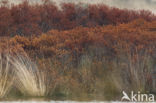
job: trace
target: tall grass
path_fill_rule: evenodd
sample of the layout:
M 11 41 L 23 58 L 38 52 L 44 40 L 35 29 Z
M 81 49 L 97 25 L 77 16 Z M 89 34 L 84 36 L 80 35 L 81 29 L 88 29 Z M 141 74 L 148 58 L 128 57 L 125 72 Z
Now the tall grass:
M 46 79 L 47 79 L 45 74 L 38 69 L 35 63 L 31 62 L 31 60 L 27 57 L 19 56 L 18 55 L 16 59 L 14 58 L 12 62 L 15 67 L 16 79 L 16 85 L 19 90 L 25 95 L 30 96 L 46 96 L 48 93 L 48 84 L 46 84 Z
M 149 82 L 151 82 L 152 72 L 153 68 L 154 68 L 152 63 L 153 61 L 152 57 L 149 54 L 147 50 L 142 51 L 138 51 L 137 47 L 135 50 L 136 51 L 124 53 L 126 54 L 124 56 L 123 54 L 118 58 L 118 62 L 114 61 L 114 65 L 116 65 L 112 68 L 114 68 L 114 72 L 112 72 L 112 74 L 111 78 L 113 78 L 113 81 L 118 89 L 122 91 L 122 90 L 131 91 L 139 91 L 144 92 L 149 91 L 153 88 L 149 85 L 153 85 Z M 116 68 L 118 69 L 115 69 Z
M 154 65 L 152 61 L 154 61 L 150 55 L 147 50 L 143 50 L 139 51 L 137 47 L 133 51 L 129 49 L 125 50 L 121 50 L 118 55 L 113 58 L 108 59 L 108 55 L 105 55 L 104 50 L 103 52 L 101 47 L 98 53 L 98 47 L 96 51 L 92 51 L 81 56 L 79 61 L 76 65 L 69 62 L 71 66 L 68 65 L 68 63 L 66 64 L 53 59 L 49 63 L 49 58 L 42 58 L 46 60 L 39 59 L 38 68 L 36 63 L 32 62 L 28 56 L 17 55 L 17 56 L 5 56 L 0 55 L 0 98 L 3 98 L 9 91 L 13 83 L 14 78 L 10 78 L 13 74 L 11 73 L 15 73 L 15 79 L 14 84 L 19 91 L 26 96 L 46 96 L 67 97 L 85 98 L 104 99 L 109 100 L 113 100 L 117 98 L 120 98 L 119 95 L 123 90 L 128 91 L 139 91 L 143 92 L 150 91 L 153 87 L 150 86 L 151 84 L 149 80 L 152 75 L 152 69 Z M 50 79 L 43 71 L 43 70 L 50 73 Z M 38 58 L 34 60 L 38 61 Z M 11 70 L 10 67 L 14 67 Z M 14 72 L 10 71 L 13 70 Z M 51 83 L 52 85 L 48 84 Z M 51 90 L 51 95 L 50 93 Z
M 3 98 L 5 95 L 6 97 L 6 95 L 9 91 L 10 90 L 13 83 L 14 77 L 13 73 L 10 68 L 11 68 L 11 65 L 9 61 L 10 61 L 10 58 L 7 56 L 2 56 L 2 54 L 0 54 L 0 98 Z

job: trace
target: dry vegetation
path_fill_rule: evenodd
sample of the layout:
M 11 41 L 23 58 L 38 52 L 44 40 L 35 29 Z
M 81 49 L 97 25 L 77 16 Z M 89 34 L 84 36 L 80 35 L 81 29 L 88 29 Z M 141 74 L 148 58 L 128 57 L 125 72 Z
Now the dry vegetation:
M 155 32 L 156 21 L 148 22 L 142 19 L 139 19 L 132 22 L 125 24 L 119 24 L 118 26 L 114 26 L 110 25 L 106 26 L 90 28 L 79 27 L 71 30 L 61 31 L 56 30 L 52 30 L 46 33 L 36 37 L 32 37 L 16 36 L 11 38 L 7 38 L 3 39 L 0 43 L 2 49 L 1 50 L 2 53 L 9 53 L 14 56 L 17 54 L 24 55 L 25 51 L 34 62 L 30 62 L 31 60 L 22 57 L 15 59 L 12 64 L 16 67 L 15 72 L 17 79 L 18 88 L 22 93 L 23 95 L 34 96 L 45 96 L 54 97 L 79 98 L 83 99 L 90 98 L 110 100 L 119 98 L 119 94 L 122 90 L 131 91 L 131 90 L 145 92 L 155 92 L 152 85 L 153 79 L 153 71 L 155 68 L 155 58 L 156 60 L 155 52 L 156 30 Z M 41 72 L 48 72 L 48 77 L 44 78 L 44 74 Z M 46 85 L 48 82 L 48 88 Z
M 7 94 L 11 88 L 13 83 L 14 77 L 12 69 L 11 71 L 10 61 L 9 63 L 10 59 L 8 56 L 3 56 L 5 55 L 0 54 L 0 98 L 2 98 L 7 95 Z
M 10 5 L 6 2 L 2 2 L 1 4 L 0 11 L 0 35 L 3 36 L 13 36 L 17 35 L 26 36 L 38 35 L 47 32 L 52 29 L 63 30 L 67 30 L 72 29 L 76 27 L 82 26 L 83 27 L 92 27 L 108 25 L 115 25 L 123 23 L 127 23 L 137 19 L 141 18 L 147 21 L 151 21 L 156 20 L 156 16 L 149 11 L 143 10 L 137 11 L 124 9 L 120 9 L 106 6 L 107 5 L 100 4 L 102 5 L 88 5 L 67 3 L 61 4 L 61 7 L 57 7 L 54 3 L 49 1 L 50 0 L 43 0 L 43 3 L 41 4 L 32 5 L 26 0 L 21 4 L 17 5 Z M 8 1 L 6 0 L 1 0 L 4 1 Z
M 48 96 L 49 98 L 84 99 L 115 100 L 120 99 L 120 95 L 123 90 L 128 92 L 132 90 L 134 91 L 149 92 L 155 93 L 155 87 L 152 86 L 154 74 L 156 57 L 155 53 L 156 51 L 156 16 L 148 11 L 140 11 L 122 10 L 115 8 L 111 8 L 104 5 L 88 5 L 82 8 L 80 5 L 70 4 L 62 4 L 61 10 L 52 3 L 45 2 L 40 5 L 31 5 L 27 2 L 23 2 L 21 5 L 14 5 L 9 8 L 4 3 L 0 8 L 0 52 L 3 54 L 10 54 L 11 59 L 9 64 L 13 66 L 15 81 L 12 87 L 16 90 L 19 91 L 21 96 Z M 7 80 L 8 76 L 13 75 L 6 69 L 4 69 L 4 74 L 0 71 L 0 76 L 5 79 L 0 79 L 0 90 L 5 84 L 9 87 L 12 80 Z M 4 96 L 9 89 L 2 90 L 2 96 Z M 14 95 L 18 95 L 15 91 Z
M 24 95 L 33 96 L 46 96 L 49 90 L 48 89 L 48 84 L 46 82 L 46 74 L 43 73 L 39 71 L 39 70 L 36 65 L 37 64 L 35 64 L 28 59 L 30 58 L 26 57 L 18 56 L 17 59 L 14 59 L 15 57 L 13 59 L 11 63 L 12 63 L 14 67 L 15 65 L 15 69 L 16 77 L 15 85 Z

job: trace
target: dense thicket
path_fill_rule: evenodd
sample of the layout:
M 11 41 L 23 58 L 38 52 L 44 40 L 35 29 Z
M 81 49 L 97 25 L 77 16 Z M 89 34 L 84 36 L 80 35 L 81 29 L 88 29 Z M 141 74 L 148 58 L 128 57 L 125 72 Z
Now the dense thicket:
M 0 42 L 0 48 L 1 50 L 5 50 L 5 48 L 9 48 L 10 50 L 9 51 L 16 50 L 20 48 L 21 47 L 31 55 L 35 55 L 38 56 L 42 54 L 46 57 L 60 56 L 69 54 L 73 56 L 77 56 L 78 57 L 86 51 L 91 47 L 96 48 L 105 48 L 107 52 L 106 54 L 108 57 L 108 54 L 115 55 L 119 55 L 116 53 L 122 49 L 120 48 L 125 49 L 129 48 L 132 52 L 134 52 L 134 48 L 138 48 L 138 50 L 142 50 L 152 48 L 156 47 L 155 46 L 156 34 L 155 36 L 156 28 L 156 22 L 147 22 L 142 19 L 139 19 L 127 24 L 120 24 L 117 26 L 112 26 L 112 25 L 101 27 L 86 28 L 82 27 L 78 27 L 71 30 L 62 31 L 56 30 L 52 30 L 46 33 L 39 36 L 30 37 L 16 36 L 12 38 L 3 37 Z M 10 46 L 13 46 L 12 50 L 11 50 Z M 99 51 L 96 52 L 100 52 L 100 49 Z
M 97 100 L 120 100 L 122 91 L 124 90 L 129 92 L 134 91 L 142 93 L 151 93 L 155 92 L 155 86 L 152 86 L 155 80 L 155 75 L 153 72 L 156 66 L 156 18 L 151 12 L 143 10 L 139 11 L 128 10 L 109 7 L 105 5 L 96 5 L 70 4 L 72 3 L 62 4 L 59 8 L 53 3 L 46 0 L 41 4 L 30 5 L 26 0 L 22 4 L 10 6 L 5 0 L 3 0 L 2 4 L 0 8 L 0 60 L 6 56 L 18 58 L 20 56 L 24 58 L 29 56 L 32 60 L 33 63 L 29 62 L 28 68 L 31 68 L 31 65 L 36 64 L 39 70 L 47 74 L 47 82 L 50 90 L 48 96 L 52 97 L 68 97 L 80 100 L 80 98 L 84 99 L 89 98 Z M 25 91 L 20 93 L 17 88 L 13 88 L 9 95 L 18 96 L 25 94 Z M 22 61 L 22 66 L 17 65 L 17 69 L 22 70 L 19 75 L 23 76 L 23 70 L 30 70 L 25 67 L 25 61 Z M 33 93 L 30 87 L 29 96 Z M 1 66 L 3 67 L 5 63 L 1 62 Z M 31 84 L 31 79 L 30 82 L 25 84 Z M 17 81 L 20 79 L 14 79 Z M 8 83 L 5 80 L 4 83 Z
M 95 5 L 76 4 L 68 3 L 61 4 L 61 6 L 59 7 L 55 5 L 56 4 L 47 0 L 42 0 L 45 1 L 41 4 L 36 4 L 32 5 L 28 3 L 30 2 L 25 1 L 21 4 L 17 5 L 10 5 L 6 3 L 8 2 L 3 2 L 1 3 L 0 12 L 0 35 L 3 36 L 11 36 L 18 35 L 29 36 L 35 34 L 37 35 L 43 33 L 41 32 L 46 32 L 52 29 L 65 30 L 72 29 L 79 26 L 87 27 L 91 27 L 100 26 L 111 24 L 114 25 L 122 23 L 127 23 L 136 19 L 141 18 L 147 21 L 151 21 L 156 20 L 156 16 L 154 15 L 149 11 L 142 10 L 140 11 L 136 11 L 124 9 L 120 9 L 112 7 L 109 7 L 103 4 Z M 2 0 L 5 1 L 7 0 Z
M 47 85 L 51 88 L 49 96 L 53 98 L 58 97 L 63 97 L 80 98 L 84 99 L 89 98 L 99 100 L 119 100 L 121 99 L 120 95 L 123 90 L 131 92 L 132 91 L 140 91 L 143 93 L 149 92 L 151 93 L 155 92 L 155 86 L 152 86 L 155 80 L 155 74 L 153 74 L 153 70 L 155 70 L 156 65 L 155 60 L 156 62 L 156 21 L 148 22 L 142 19 L 139 19 L 132 22 L 124 24 L 103 26 L 93 27 L 77 27 L 73 29 L 69 30 L 59 31 L 61 30 L 51 30 L 48 32 L 38 36 L 27 37 L 23 36 L 5 37 L 0 37 L 0 54 L 6 54 L 15 55 L 24 56 L 26 52 L 31 58 L 33 63 L 37 63 L 38 69 L 46 73 L 48 72 L 48 79 L 50 79 L 50 84 Z M 19 69 L 21 70 L 21 66 Z

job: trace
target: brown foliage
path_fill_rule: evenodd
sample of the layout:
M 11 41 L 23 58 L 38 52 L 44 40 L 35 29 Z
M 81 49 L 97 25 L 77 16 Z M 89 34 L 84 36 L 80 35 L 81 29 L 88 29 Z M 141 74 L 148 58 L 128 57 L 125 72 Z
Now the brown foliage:
M 45 0 L 46 1 L 41 4 L 37 4 L 31 5 L 28 1 L 24 1 L 24 2 L 18 5 L 13 5 L 9 7 L 6 3 L 0 6 L 0 35 L 3 36 L 13 36 L 15 35 L 28 36 L 41 34 L 42 32 L 46 32 L 52 29 L 65 30 L 73 29 L 73 28 L 81 26 L 86 27 L 91 27 L 102 26 L 110 24 L 117 25 L 115 24 L 127 23 L 137 19 L 141 18 L 147 21 L 152 21 L 156 20 L 156 16 L 149 11 L 142 10 L 138 11 L 122 9 L 114 8 L 109 7 L 105 5 L 90 5 L 80 4 L 64 3 L 60 6 L 62 7 L 57 7 L 54 3 L 49 1 L 49 2 Z
M 113 94 L 122 91 L 123 87 L 126 90 L 137 90 L 147 91 L 151 90 L 152 78 L 152 71 L 155 65 L 154 62 L 156 57 L 155 53 L 156 41 L 156 37 L 155 33 L 156 21 L 148 22 L 143 19 L 139 19 L 132 22 L 125 24 L 120 24 L 116 26 L 110 25 L 106 26 L 94 27 L 90 28 L 86 27 L 78 27 L 71 30 L 66 30 L 62 31 L 56 30 L 52 30 L 46 33 L 39 36 L 30 37 L 20 36 L 16 36 L 11 38 L 7 37 L 1 38 L 0 43 L 0 52 L 17 54 L 25 52 L 22 51 L 26 51 L 33 60 L 39 67 L 39 69 L 49 73 L 50 83 L 49 87 L 53 88 L 52 93 L 65 91 L 73 93 L 82 95 L 82 91 L 88 94 L 98 93 L 94 95 L 105 92 L 106 93 L 110 93 L 110 89 L 112 92 L 111 96 L 118 96 L 118 94 Z M 101 96 L 106 96 L 105 94 L 101 94 Z M 57 89 L 62 88 L 61 91 Z M 65 89 L 69 87 L 69 90 Z M 147 89 L 144 87 L 148 87 Z
M 129 50 L 133 50 L 134 48 L 138 48 L 141 50 L 155 47 L 155 38 L 156 40 L 155 32 L 156 34 L 155 28 L 156 22 L 147 22 L 142 19 L 140 19 L 127 24 L 121 24 L 117 26 L 113 26 L 109 25 L 109 26 L 100 27 L 88 28 L 80 27 L 70 30 L 62 31 L 52 30 L 47 33 L 37 37 L 28 37 L 16 36 L 12 38 L 9 39 L 8 44 L 13 45 L 13 46 L 18 45 L 25 50 L 33 54 L 43 54 L 48 57 L 49 56 L 69 54 L 69 53 L 73 55 L 74 56 L 79 56 L 86 51 L 89 47 L 93 46 L 105 48 L 107 49 L 105 50 L 110 52 L 110 54 L 116 53 L 121 50 L 120 49 L 121 47 L 126 49 L 128 47 L 132 48 Z M 6 43 L 2 42 L 0 43 L 4 44 Z

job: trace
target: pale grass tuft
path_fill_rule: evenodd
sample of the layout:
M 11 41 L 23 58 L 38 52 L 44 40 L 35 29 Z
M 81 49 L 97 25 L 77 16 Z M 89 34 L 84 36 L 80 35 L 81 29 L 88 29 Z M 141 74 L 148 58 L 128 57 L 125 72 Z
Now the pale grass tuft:
M 10 58 L 7 56 L 2 56 L 0 53 L 0 98 L 3 98 L 5 95 L 6 97 L 6 95 L 9 91 L 10 90 L 14 80 L 14 76 L 13 73 L 10 68 L 11 66 L 10 62 Z
M 17 88 L 25 95 L 32 96 L 46 96 L 48 92 L 47 86 L 46 83 L 46 79 L 47 79 L 45 74 L 42 72 L 40 72 L 36 65 L 32 62 L 31 61 L 28 57 L 18 56 L 17 58 L 13 60 L 13 64 L 15 67 L 15 72 L 17 77 L 16 84 Z

